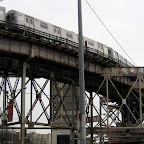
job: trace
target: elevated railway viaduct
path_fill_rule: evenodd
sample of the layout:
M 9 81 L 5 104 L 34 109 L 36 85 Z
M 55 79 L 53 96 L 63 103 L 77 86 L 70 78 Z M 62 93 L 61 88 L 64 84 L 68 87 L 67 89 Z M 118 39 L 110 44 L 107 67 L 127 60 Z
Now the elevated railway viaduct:
M 0 73 L 2 81 L 1 82 L 1 97 L 3 95 L 3 104 L 1 114 L 2 127 L 18 124 L 21 124 L 22 132 L 25 128 L 25 124 L 29 125 L 26 128 L 34 128 L 35 125 L 43 125 L 52 128 L 65 128 L 76 129 L 76 124 L 73 118 L 68 115 L 70 122 L 66 122 L 66 125 L 57 125 L 53 123 L 54 117 L 51 111 L 49 115 L 47 112 L 48 107 L 52 104 L 52 91 L 50 88 L 50 97 L 48 100 L 49 105 L 46 108 L 40 96 L 43 92 L 49 80 L 50 80 L 51 86 L 56 88 L 58 95 L 60 98 L 60 93 L 57 88 L 56 82 L 62 82 L 67 85 L 78 86 L 78 44 L 63 38 L 50 35 L 49 34 L 47 39 L 38 39 L 34 36 L 32 30 L 29 36 L 5 30 L 0 30 Z M 90 135 L 96 134 L 101 137 L 106 133 L 111 143 L 122 143 L 125 138 L 127 142 L 142 142 L 143 128 L 142 121 L 143 123 L 143 104 L 142 102 L 144 94 L 143 89 L 144 88 L 143 77 L 132 76 L 134 77 L 127 76 L 123 77 L 115 76 L 104 76 L 103 72 L 106 67 L 128 67 L 125 64 L 117 60 L 111 58 L 95 50 L 86 47 L 84 57 L 85 55 L 85 85 L 86 91 L 90 93 L 90 96 L 87 96 L 90 105 L 94 110 L 94 97 L 92 91 L 101 97 L 106 97 L 106 99 L 100 102 L 103 107 L 106 105 L 106 109 L 107 115 L 105 120 L 101 117 L 101 113 L 98 112 L 99 119 L 96 126 L 93 125 L 93 113 L 91 113 L 90 126 L 87 131 Z M 25 95 L 26 84 L 31 80 L 31 85 L 35 91 L 36 98 L 33 104 L 31 101 L 31 107 L 27 115 L 25 113 Z M 43 123 L 38 123 L 38 121 L 33 122 L 31 116 L 33 110 L 37 101 L 40 101 L 43 110 L 43 114 L 45 114 L 47 121 Z M 12 101 L 19 117 L 19 121 L 7 122 L 5 116 L 9 101 Z M 42 78 L 46 79 L 45 84 L 41 86 L 34 80 L 38 78 Z M 16 80 L 13 89 L 9 79 L 14 76 Z M 16 98 L 21 94 L 21 112 Z M 21 79 L 22 83 L 21 89 L 17 92 L 16 92 L 19 79 Z M 113 109 L 117 111 L 117 115 L 114 111 L 110 111 L 111 106 L 113 102 Z M 114 127 L 109 123 L 115 122 Z M 11 94 L 7 95 L 8 88 Z M 136 128 L 139 131 L 136 135 Z M 63 101 L 61 99 L 60 104 L 61 105 Z M 37 87 L 41 87 L 39 91 Z M 26 82 L 26 76 L 28 79 Z

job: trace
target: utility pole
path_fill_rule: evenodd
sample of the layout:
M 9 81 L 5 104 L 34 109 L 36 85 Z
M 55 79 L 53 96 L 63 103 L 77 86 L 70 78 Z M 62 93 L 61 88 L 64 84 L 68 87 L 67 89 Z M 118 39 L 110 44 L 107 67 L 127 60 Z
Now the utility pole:
M 86 129 L 85 125 L 86 121 L 85 110 L 85 86 L 84 71 L 84 59 L 83 44 L 83 39 L 82 24 L 82 13 L 81 0 L 78 0 L 78 24 L 79 28 L 78 26 L 79 30 L 79 55 L 78 53 L 79 57 L 79 79 L 80 95 L 80 100 L 79 98 L 80 106 L 80 144 L 86 144 Z
M 21 95 L 21 144 L 25 144 L 25 88 L 26 74 L 26 62 L 23 62 L 22 69 L 22 77 L 21 86 L 22 90 Z

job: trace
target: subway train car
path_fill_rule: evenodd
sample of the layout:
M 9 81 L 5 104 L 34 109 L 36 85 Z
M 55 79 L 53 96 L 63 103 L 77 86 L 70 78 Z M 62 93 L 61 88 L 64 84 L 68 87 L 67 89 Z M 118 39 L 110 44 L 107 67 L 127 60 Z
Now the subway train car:
M 41 36 L 41 33 L 36 32 L 39 31 L 54 35 L 60 37 L 67 38 L 72 41 L 78 42 L 77 38 L 77 34 L 73 32 L 69 31 L 59 27 L 43 21 L 39 19 L 26 15 L 20 12 L 14 10 L 10 10 L 6 15 L 6 19 L 8 23 L 11 23 L 19 25 L 23 25 L 34 30 L 38 30 L 33 32 L 37 33 L 35 34 L 40 34 Z
M 48 35 L 50 34 L 58 37 L 59 38 L 63 38 L 72 42 L 77 43 L 78 43 L 78 34 L 77 34 L 73 32 L 59 27 L 41 20 L 27 15 L 17 11 L 13 10 L 11 10 L 6 13 L 5 14 L 5 9 L 4 7 L 0 7 L 0 21 L 1 19 L 0 25 L 2 25 L 2 22 L 5 21 L 8 23 L 8 29 L 13 30 L 17 32 L 24 32 L 26 28 L 30 30 L 27 32 L 30 32 L 36 36 L 37 36 L 40 38 L 47 38 L 44 34 L 44 33 Z M 113 60 L 131 67 L 135 66 L 128 61 L 122 56 L 114 50 L 106 45 L 100 43 L 86 37 L 83 38 L 84 44 L 88 49 L 89 51 L 99 53 L 100 55 L 104 55 L 107 58 L 113 59 Z

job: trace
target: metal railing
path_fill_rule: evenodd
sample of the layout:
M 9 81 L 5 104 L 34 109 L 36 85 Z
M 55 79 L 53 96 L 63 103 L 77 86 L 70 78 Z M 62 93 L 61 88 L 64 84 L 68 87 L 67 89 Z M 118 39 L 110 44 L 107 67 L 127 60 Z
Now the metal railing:
M 2 29 L 11 32 L 15 32 L 24 36 L 27 36 L 36 38 L 40 40 L 48 43 L 52 43 L 60 45 L 64 47 L 68 47 L 71 51 L 71 49 L 76 52 L 78 53 L 79 44 L 76 42 L 70 40 L 66 38 L 64 38 L 57 36 L 44 32 L 37 30 L 33 28 L 28 27 L 24 25 L 21 25 L 12 23 L 8 23 L 4 21 L 0 21 L 0 29 Z M 118 59 L 114 58 L 113 57 L 106 54 L 96 49 L 91 48 L 89 47 L 83 46 L 85 52 L 85 56 L 89 55 L 93 56 L 97 55 L 104 58 L 108 60 L 108 62 L 110 61 L 116 64 L 121 67 L 123 66 L 125 67 L 129 67 L 129 65 L 125 63 Z

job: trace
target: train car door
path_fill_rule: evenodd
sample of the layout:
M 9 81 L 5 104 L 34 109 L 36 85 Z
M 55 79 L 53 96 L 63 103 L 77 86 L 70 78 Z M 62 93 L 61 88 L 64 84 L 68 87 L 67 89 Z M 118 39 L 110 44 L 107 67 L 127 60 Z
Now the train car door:
M 54 27 L 54 35 L 59 36 L 57 37 L 61 37 L 61 29 L 57 27 Z
M 25 22 L 26 20 L 25 26 L 29 27 L 30 28 L 34 28 L 34 22 L 33 18 L 26 16 L 25 17 Z

